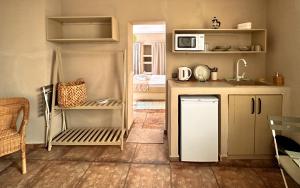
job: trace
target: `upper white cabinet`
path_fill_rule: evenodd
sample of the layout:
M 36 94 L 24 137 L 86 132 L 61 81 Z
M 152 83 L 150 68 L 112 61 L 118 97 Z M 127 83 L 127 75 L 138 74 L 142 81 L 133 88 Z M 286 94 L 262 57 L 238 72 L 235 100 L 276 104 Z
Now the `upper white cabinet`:
M 109 16 L 78 16 L 74 17 L 64 16 L 58 17 L 47 17 L 47 40 L 53 42 L 88 42 L 92 41 L 107 42 L 112 42 L 119 41 L 119 37 L 118 24 L 116 18 Z
M 267 49 L 267 31 L 264 29 L 173 29 L 173 45 L 172 49 L 173 53 L 189 53 L 212 54 L 225 54 L 242 53 L 253 54 L 266 53 Z M 204 34 L 205 36 L 205 43 L 208 47 L 208 50 L 200 51 L 175 51 L 175 34 L 193 34 L 195 33 Z M 246 46 L 252 46 L 259 45 L 262 49 L 258 51 L 252 50 L 246 51 L 238 49 Z M 231 49 L 227 51 L 222 51 L 220 50 L 216 51 L 212 51 L 212 49 L 217 46 L 231 46 Z

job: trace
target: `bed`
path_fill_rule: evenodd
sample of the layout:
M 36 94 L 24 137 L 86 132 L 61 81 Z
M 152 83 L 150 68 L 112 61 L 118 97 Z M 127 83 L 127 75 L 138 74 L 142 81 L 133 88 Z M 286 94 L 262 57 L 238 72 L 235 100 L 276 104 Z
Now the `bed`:
M 141 74 L 137 75 L 134 75 L 133 82 L 133 96 L 134 100 L 165 100 L 166 96 L 166 76 L 164 75 L 150 75 Z

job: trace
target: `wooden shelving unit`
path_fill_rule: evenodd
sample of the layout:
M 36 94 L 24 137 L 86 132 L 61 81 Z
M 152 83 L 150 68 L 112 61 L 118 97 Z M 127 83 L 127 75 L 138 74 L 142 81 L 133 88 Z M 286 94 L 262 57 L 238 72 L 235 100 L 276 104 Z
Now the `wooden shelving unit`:
M 53 42 L 115 42 L 119 41 L 119 37 L 118 24 L 116 18 L 112 16 L 60 16 L 56 17 L 47 17 L 47 40 Z
M 143 73 L 146 74 L 152 74 L 153 70 L 152 71 L 153 67 L 153 48 L 152 44 L 148 44 L 144 43 L 146 44 L 142 44 L 142 63 Z
M 198 54 L 263 54 L 267 52 L 267 33 L 266 29 L 173 29 L 173 42 L 172 51 L 173 53 Z M 205 41 L 208 45 L 210 50 L 204 51 L 176 51 L 174 46 L 175 34 L 183 34 L 186 33 L 198 33 L 205 34 Z M 226 46 L 230 45 L 232 47 L 236 48 L 244 46 L 258 45 L 257 44 L 261 45 L 262 49 L 261 51 L 242 51 L 238 50 L 220 51 L 211 51 L 212 48 L 216 46 Z
M 84 103 L 78 106 L 74 107 L 66 108 L 58 106 L 56 102 L 56 87 L 58 82 L 64 82 L 64 77 L 62 69 L 62 63 L 60 49 L 56 49 L 56 60 L 54 66 L 53 81 L 52 79 L 53 86 L 51 112 L 51 116 L 50 127 L 48 136 L 48 150 L 50 151 L 53 145 L 120 145 L 122 151 L 123 149 L 124 136 L 125 116 L 125 112 L 126 80 L 126 51 L 121 51 L 123 58 L 124 75 L 123 79 L 122 99 L 109 100 L 108 102 L 104 103 L 100 103 L 91 100 Z M 120 110 L 121 114 L 121 119 L 122 121 L 119 127 L 80 128 L 69 128 L 66 119 L 66 115 L 65 113 L 69 110 Z M 54 115 L 61 111 L 62 120 L 61 131 L 57 135 L 53 135 L 52 130 L 55 125 L 54 121 Z M 119 51 L 111 51 L 114 52 L 121 52 Z
M 54 109 L 59 110 L 87 110 L 85 109 L 93 110 L 110 109 L 122 109 L 122 106 L 123 104 L 121 100 L 110 100 L 110 101 L 106 103 L 101 103 L 103 104 L 96 102 L 98 101 L 88 101 L 78 106 L 69 108 L 66 108 L 58 106 L 54 106 Z
M 56 136 L 54 137 L 52 141 L 52 145 L 121 145 L 123 141 L 122 140 L 123 133 L 121 129 L 117 128 L 77 128 L 75 129 L 67 129 L 61 132 Z

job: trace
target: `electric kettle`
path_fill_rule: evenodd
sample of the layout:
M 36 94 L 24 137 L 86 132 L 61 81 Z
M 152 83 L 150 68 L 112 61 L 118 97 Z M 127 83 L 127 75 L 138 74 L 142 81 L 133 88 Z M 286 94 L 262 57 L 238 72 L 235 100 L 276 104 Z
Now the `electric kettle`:
M 189 79 L 192 75 L 192 70 L 190 68 L 186 67 L 179 67 L 178 70 L 178 80 L 183 81 L 189 80 Z

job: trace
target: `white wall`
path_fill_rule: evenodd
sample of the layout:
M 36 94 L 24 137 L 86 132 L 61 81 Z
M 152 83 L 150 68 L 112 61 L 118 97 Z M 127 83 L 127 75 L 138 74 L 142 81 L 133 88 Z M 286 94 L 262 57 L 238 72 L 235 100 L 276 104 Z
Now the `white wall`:
M 282 73 L 285 78 L 286 85 L 291 87 L 291 116 L 300 116 L 300 76 L 299 72 L 300 70 L 300 55 L 299 51 L 300 43 L 300 0 L 268 0 L 267 21 L 267 28 L 269 32 L 269 36 L 268 40 L 269 44 L 269 47 L 267 55 L 267 76 L 271 81 L 273 73 L 278 71 L 278 72 Z M 296 136 L 296 134 L 292 136 L 294 137 L 300 142 L 300 135 Z
M 27 130 L 27 139 L 28 143 L 39 143 L 43 142 L 45 125 L 44 118 L 38 116 L 38 102 L 39 88 L 50 83 L 52 59 L 52 53 L 54 45 L 46 41 L 45 30 L 46 26 L 45 19 L 46 15 L 108 15 L 115 16 L 119 20 L 120 34 L 120 42 L 113 44 L 81 44 L 63 45 L 63 48 L 79 50 L 83 48 L 88 50 L 91 49 L 97 50 L 106 49 L 122 49 L 127 48 L 128 34 L 128 22 L 132 23 L 138 21 L 165 21 L 167 25 L 167 42 L 169 50 L 171 45 L 171 31 L 175 28 L 205 28 L 209 27 L 210 21 L 213 16 L 218 16 L 222 22 L 222 28 L 232 28 L 238 23 L 251 20 L 256 28 L 266 28 L 266 0 L 229 0 L 225 1 L 219 0 L 190 0 L 186 1 L 178 0 L 144 0 L 142 4 L 140 0 L 64 0 L 0 0 L 0 21 L 1 25 L 0 32 L 0 97 L 23 96 L 30 99 L 31 108 L 30 123 Z M 248 72 L 253 77 L 265 77 L 265 55 L 247 55 L 243 56 L 239 54 L 225 55 L 195 55 L 175 54 L 168 52 L 167 57 L 167 75 L 171 78 L 171 73 L 175 71 L 177 67 L 182 65 L 193 66 L 196 64 L 206 64 L 219 67 L 220 73 L 220 77 L 228 77 L 233 75 L 233 65 L 237 58 L 246 57 L 249 63 Z M 183 15 L 179 13 L 183 10 L 190 10 Z
M 215 55 L 205 54 L 175 54 L 171 52 L 172 41 L 171 32 L 176 28 L 210 28 L 212 16 L 217 16 L 222 22 L 221 28 L 234 28 L 239 23 L 249 21 L 253 22 L 253 28 L 266 28 L 266 0 L 185 0 L 187 1 L 179 0 L 108 0 L 62 0 L 62 13 L 67 16 L 78 15 L 110 15 L 114 16 L 118 19 L 120 30 L 120 43 L 111 46 L 115 48 L 127 48 L 127 42 L 128 31 L 127 26 L 129 22 L 134 23 L 162 21 L 166 23 L 166 28 L 167 36 L 166 40 L 167 46 L 167 77 L 171 78 L 172 72 L 176 72 L 177 68 L 182 65 L 193 67 L 198 64 L 206 64 L 210 66 L 219 68 L 219 78 L 232 77 L 234 72 L 234 64 L 236 60 L 242 57 L 247 59 L 249 63 L 247 69 L 248 75 L 253 78 L 265 78 L 265 54 L 221 54 Z M 90 44 L 92 45 L 78 44 L 84 48 L 102 48 L 111 47 L 107 44 L 102 46 Z
M 40 87 L 50 83 L 51 73 L 52 50 L 54 46 L 46 42 L 45 29 L 45 20 L 46 14 L 60 14 L 60 0 L 28 0 L 24 1 L 20 0 L 0 0 L 0 21 L 1 25 L 0 32 L 0 97 L 15 97 L 20 96 L 28 98 L 30 101 L 30 120 L 26 132 L 26 137 L 27 143 L 43 143 L 44 139 L 45 125 L 43 116 L 39 116 L 39 101 Z

